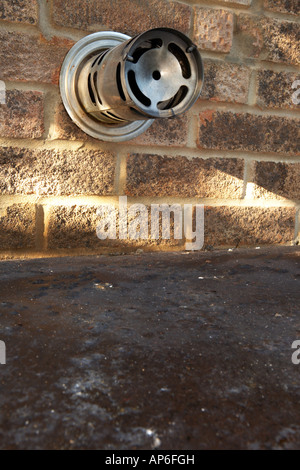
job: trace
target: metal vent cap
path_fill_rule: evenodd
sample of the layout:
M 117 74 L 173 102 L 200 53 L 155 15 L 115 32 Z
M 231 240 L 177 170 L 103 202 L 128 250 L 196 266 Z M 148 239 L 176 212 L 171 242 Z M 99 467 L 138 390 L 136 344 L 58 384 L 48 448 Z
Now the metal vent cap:
M 155 118 L 166 118 L 179 115 L 189 109 L 199 97 L 203 83 L 203 65 L 199 51 L 189 38 L 176 30 L 165 28 L 156 28 L 132 38 L 116 32 L 100 32 L 85 37 L 74 46 L 68 54 L 62 66 L 60 85 L 63 102 L 71 118 L 86 133 L 102 140 L 119 141 L 128 140 L 137 136 L 149 127 Z

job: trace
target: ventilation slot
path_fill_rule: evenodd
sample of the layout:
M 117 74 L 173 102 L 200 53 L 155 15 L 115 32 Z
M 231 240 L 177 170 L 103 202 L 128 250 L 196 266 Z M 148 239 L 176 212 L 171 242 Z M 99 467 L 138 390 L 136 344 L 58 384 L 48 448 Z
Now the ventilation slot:
M 124 121 L 113 113 L 109 111 L 106 111 L 106 115 L 109 117 L 111 117 L 115 120 L 117 120 L 121 122 L 122 122 Z
M 188 92 L 188 87 L 184 86 L 181 86 L 178 92 L 169 100 L 162 101 L 157 104 L 157 108 L 161 110 L 167 110 L 172 108 L 180 104 L 186 96 Z
M 191 76 L 191 68 L 188 60 L 186 55 L 179 46 L 174 43 L 170 43 L 168 47 L 169 51 L 175 56 L 178 61 L 180 65 L 182 70 L 182 74 L 185 79 L 189 79 Z
M 101 59 L 102 53 L 101 55 L 96 57 L 96 58 L 92 64 L 91 68 L 92 67 L 94 67 L 97 62 L 100 56 Z
M 99 62 L 98 60 L 98 65 L 100 65 L 105 56 L 109 50 L 106 50 L 100 57 Z
M 138 61 L 144 53 L 152 49 L 158 48 L 162 47 L 163 41 L 159 38 L 154 38 L 156 39 L 151 39 L 143 42 L 132 54 L 134 64 L 135 63 L 139 62 Z
M 88 77 L 88 89 L 91 100 L 92 101 L 94 105 L 96 105 L 96 101 L 94 93 L 92 86 L 91 79 L 91 74 L 89 74 Z
M 120 61 L 117 67 L 116 75 L 117 85 L 120 96 L 123 101 L 126 101 L 126 98 L 123 89 L 121 81 L 121 64 Z
M 139 87 L 138 86 L 137 81 L 136 83 L 135 72 L 132 70 L 131 69 L 128 73 L 128 79 L 130 87 L 132 91 L 135 96 L 144 106 L 149 107 L 151 106 L 151 100 L 143 94 Z
M 94 72 L 93 77 L 94 88 L 96 92 L 97 96 L 98 99 L 100 104 L 102 105 L 103 104 L 100 96 L 98 90 L 97 83 L 97 79 L 98 75 L 97 72 L 98 71 Z

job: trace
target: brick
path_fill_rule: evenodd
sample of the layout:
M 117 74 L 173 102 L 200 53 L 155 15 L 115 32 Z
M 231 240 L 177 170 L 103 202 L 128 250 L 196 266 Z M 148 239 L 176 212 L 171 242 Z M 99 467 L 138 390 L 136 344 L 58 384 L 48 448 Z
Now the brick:
M 67 2 L 64 0 L 53 0 L 53 18 L 56 25 L 95 31 L 101 29 L 117 31 L 131 35 L 138 34 L 149 29 L 159 27 L 166 27 L 173 28 L 188 34 L 191 23 L 191 16 L 192 10 L 189 6 L 176 2 L 165 0 L 123 0 L 120 2 L 117 0 L 108 0 L 104 2 L 97 0 L 71 0 Z
M 274 72 L 270 70 L 262 70 L 258 72 L 257 81 L 258 85 L 257 96 L 257 104 L 262 107 L 275 108 L 299 108 L 299 105 L 293 104 L 293 95 L 297 90 L 292 88 L 294 81 L 299 80 L 300 83 L 300 74 L 284 72 Z
M 261 245 L 288 244 L 292 242 L 294 238 L 295 224 L 295 208 L 289 208 L 283 207 L 277 208 L 239 207 L 230 207 L 222 206 L 220 207 L 207 207 L 205 210 L 205 246 L 211 246 L 215 247 L 226 246 L 243 246 L 247 245 L 252 246 Z
M 259 116 L 246 113 L 236 113 L 207 110 L 200 113 L 200 127 L 198 140 L 197 144 L 199 148 L 226 150 L 234 150 L 260 152 L 272 152 L 281 153 L 289 155 L 298 155 L 300 150 L 299 119 L 290 119 L 279 116 Z
M 44 130 L 43 114 L 44 110 L 44 98 L 43 93 L 37 92 L 31 92 L 15 90 L 8 90 L 6 93 L 6 104 L 0 105 L 0 137 L 25 138 L 37 138 L 42 137 Z
M 0 6 L 0 19 L 6 21 L 21 23 L 26 23 L 36 25 L 38 22 L 38 7 L 37 0 L 2 0 Z
M 243 56 L 257 58 L 268 61 L 298 65 L 300 62 L 299 48 L 300 32 L 300 24 L 296 22 L 284 21 L 263 17 L 257 17 L 245 15 L 238 15 L 237 19 L 236 34 L 236 47 L 240 48 L 240 52 Z
M 255 185 L 252 194 L 254 198 L 272 199 L 285 198 L 292 200 L 300 200 L 300 163 L 266 162 L 254 162 L 254 176 L 253 181 Z
M 269 11 L 272 11 L 282 13 L 286 13 L 294 15 L 298 15 L 300 12 L 300 7 L 299 0 L 264 0 L 264 8 Z
M 2 31 L 0 34 L 0 41 L 1 45 L 0 52 L 0 80 L 33 81 L 38 82 L 58 84 L 60 69 L 65 56 L 75 42 L 65 39 L 57 38 L 53 38 L 48 42 L 42 35 L 38 36 L 18 32 L 8 32 Z
M 89 151 L 85 150 L 75 151 L 66 150 L 62 151 L 55 150 L 21 149 L 9 147 L 0 149 L 0 194 L 8 194 L 67 195 L 111 195 L 114 189 L 115 158 L 111 153 L 100 151 Z
M 224 10 L 214 10 L 202 8 L 195 8 L 195 21 L 194 25 L 195 29 L 195 41 L 201 50 L 202 49 L 227 53 L 231 51 L 233 36 L 233 26 L 234 22 L 233 14 Z
M 96 213 L 97 209 L 96 207 L 83 206 L 72 206 L 70 207 L 56 207 L 52 208 L 49 218 L 47 234 L 48 238 L 48 249 L 55 249 L 86 248 L 97 248 L 101 243 L 96 234 L 96 230 L 98 218 Z
M 186 113 L 175 118 L 163 119 L 158 119 L 154 121 L 154 122 L 148 130 L 136 138 L 131 141 L 132 144 L 151 145 L 179 147 L 183 147 L 187 146 L 188 132 L 188 116 Z
M 202 92 L 200 98 L 206 100 L 225 102 L 247 103 L 248 99 L 249 84 L 251 71 L 248 67 L 233 64 L 217 63 L 210 60 L 204 60 L 204 66 L 205 78 Z
M 14 204 L 7 207 L 0 207 L 0 250 L 28 249 L 35 247 L 35 206 L 28 204 Z
M 117 214 L 116 222 L 117 230 L 117 239 L 113 240 L 108 239 L 104 240 L 100 240 L 97 236 L 97 227 L 100 221 L 100 217 L 97 213 L 99 206 L 85 206 L 76 205 L 69 207 L 53 207 L 50 212 L 47 235 L 49 250 L 66 249 L 90 249 L 100 252 L 105 248 L 118 248 L 126 251 L 135 249 L 138 247 L 150 248 L 157 247 L 183 247 L 184 243 L 184 239 L 180 240 L 174 240 L 173 231 L 172 218 L 171 223 L 170 241 L 161 238 L 157 240 L 151 239 L 151 230 L 150 225 L 151 215 L 151 211 L 150 207 L 146 207 L 148 212 L 148 239 L 145 240 L 141 239 L 134 240 L 129 238 L 124 240 L 120 240 L 118 234 L 119 219 Z M 128 208 L 133 204 L 128 202 Z
M 216 198 L 230 198 L 234 199 L 242 197 L 243 185 L 243 172 L 244 164 L 243 160 L 233 159 L 211 158 L 207 159 L 195 158 L 190 160 L 182 156 L 174 157 L 140 154 L 133 154 L 128 157 L 127 164 L 127 179 L 126 194 L 133 196 L 166 196 Z
M 75 124 L 73 122 L 66 111 L 64 106 L 61 102 L 57 108 L 55 114 L 53 123 L 51 127 L 51 133 L 50 138 L 54 140 L 55 139 L 74 141 L 93 141 L 99 142 L 99 140 L 94 139 L 84 132 Z

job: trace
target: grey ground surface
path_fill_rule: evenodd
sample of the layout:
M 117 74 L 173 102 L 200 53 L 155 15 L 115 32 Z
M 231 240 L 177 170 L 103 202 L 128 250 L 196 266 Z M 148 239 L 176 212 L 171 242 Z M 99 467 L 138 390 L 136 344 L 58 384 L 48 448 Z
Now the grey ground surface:
M 0 339 L 6 343 L 6 365 L 0 365 L 0 449 L 165 449 L 169 450 L 204 449 L 300 449 L 300 365 L 292 364 L 292 343 L 300 338 L 299 247 L 284 247 L 193 253 L 156 253 L 110 257 L 106 256 L 9 261 L 0 262 Z

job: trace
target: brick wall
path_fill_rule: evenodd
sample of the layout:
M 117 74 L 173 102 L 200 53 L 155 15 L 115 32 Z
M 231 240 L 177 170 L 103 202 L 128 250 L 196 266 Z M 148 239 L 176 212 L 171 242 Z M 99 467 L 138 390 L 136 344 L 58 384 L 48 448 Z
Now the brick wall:
M 299 106 L 292 101 L 292 83 L 299 79 L 300 45 L 299 0 L 183 0 L 0 0 L 0 79 L 6 88 L 6 104 L 0 104 L 0 257 L 133 251 L 139 248 L 157 250 L 184 249 L 184 240 L 116 241 L 101 241 L 96 237 L 97 207 L 105 203 L 117 204 L 120 195 L 127 195 L 129 204 L 139 202 L 148 206 L 152 203 L 205 204 L 205 248 L 209 247 L 297 243 L 299 235 L 300 178 L 299 139 Z M 159 26 L 175 28 L 190 36 L 199 47 L 205 63 L 205 84 L 201 97 L 188 113 L 171 120 L 156 121 L 148 131 L 134 140 L 123 143 L 101 142 L 87 136 L 72 123 L 63 108 L 58 87 L 60 67 L 67 52 L 77 40 L 95 31 L 110 29 L 131 35 Z

